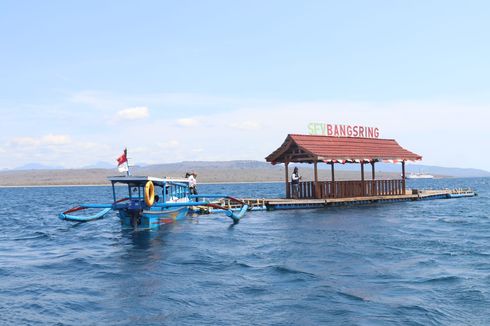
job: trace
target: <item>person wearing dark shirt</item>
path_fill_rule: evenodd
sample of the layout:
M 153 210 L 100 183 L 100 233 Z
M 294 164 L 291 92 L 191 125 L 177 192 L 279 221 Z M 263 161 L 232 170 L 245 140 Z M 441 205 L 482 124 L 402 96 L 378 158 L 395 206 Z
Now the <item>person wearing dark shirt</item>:
M 299 182 L 301 178 L 301 176 L 299 176 L 298 167 L 295 167 L 293 171 L 293 173 L 291 177 L 292 191 L 292 197 L 297 199 L 298 198 L 299 186 Z

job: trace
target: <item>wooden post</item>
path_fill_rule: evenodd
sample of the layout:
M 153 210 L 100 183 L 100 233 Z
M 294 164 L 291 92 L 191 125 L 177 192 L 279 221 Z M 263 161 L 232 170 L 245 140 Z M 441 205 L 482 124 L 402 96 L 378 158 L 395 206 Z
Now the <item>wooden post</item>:
M 333 160 L 331 163 L 331 173 L 332 185 L 331 189 L 332 189 L 333 194 L 332 194 L 334 198 L 337 197 L 336 194 L 335 176 L 334 164 Z
M 365 193 L 365 186 L 364 169 L 364 161 L 361 161 L 361 193 L 364 197 Z
M 318 173 L 317 164 L 317 160 L 315 160 L 314 163 L 314 184 L 315 198 L 319 198 L 319 194 L 318 179 Z
M 285 162 L 285 178 L 286 194 L 286 198 L 290 198 L 290 194 L 289 179 L 289 175 L 288 168 L 289 162 Z
M 373 160 L 371 161 L 372 173 L 372 180 L 371 191 L 371 195 L 375 196 L 376 195 L 377 195 L 375 187 L 376 186 L 375 177 L 375 161 Z
M 404 196 L 406 193 L 405 177 L 406 179 L 405 171 L 405 162 L 403 159 L 402 164 L 402 187 L 403 189 L 402 190 Z

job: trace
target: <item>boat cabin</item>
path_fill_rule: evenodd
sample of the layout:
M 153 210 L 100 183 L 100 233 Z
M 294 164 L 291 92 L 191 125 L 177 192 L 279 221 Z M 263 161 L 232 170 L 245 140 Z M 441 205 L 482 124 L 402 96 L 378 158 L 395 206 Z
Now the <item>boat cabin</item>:
M 186 179 L 175 179 L 159 178 L 147 176 L 114 176 L 108 178 L 112 185 L 113 199 L 115 203 L 119 200 L 116 194 L 116 185 L 121 184 L 126 185 L 128 190 L 128 194 L 127 198 L 132 202 L 144 202 L 145 187 L 150 180 L 153 183 L 155 196 L 158 196 L 158 201 L 154 204 L 181 201 L 187 199 L 190 194 L 189 185 L 189 181 Z

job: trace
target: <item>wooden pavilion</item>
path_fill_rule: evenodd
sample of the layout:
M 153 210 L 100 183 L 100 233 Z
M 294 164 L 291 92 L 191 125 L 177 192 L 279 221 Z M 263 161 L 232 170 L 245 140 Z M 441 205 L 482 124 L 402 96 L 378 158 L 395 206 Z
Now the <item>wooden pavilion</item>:
M 267 157 L 266 161 L 274 164 L 285 163 L 286 197 L 291 199 L 293 191 L 292 186 L 289 180 L 288 164 L 293 163 L 307 163 L 314 164 L 314 181 L 300 181 L 297 195 L 299 199 L 341 198 L 356 197 L 400 195 L 406 195 L 405 178 L 405 162 L 421 160 L 421 156 L 403 148 L 393 139 L 362 138 L 348 137 L 337 137 L 317 135 L 307 135 L 289 134 L 282 145 Z M 375 162 L 401 163 L 401 179 L 381 180 L 375 178 Z M 335 163 L 339 164 L 352 163 L 360 164 L 361 180 L 345 181 L 335 181 Z M 331 181 L 318 181 L 318 163 L 325 163 L 331 165 Z M 372 170 L 372 180 L 364 180 L 364 164 L 370 164 Z

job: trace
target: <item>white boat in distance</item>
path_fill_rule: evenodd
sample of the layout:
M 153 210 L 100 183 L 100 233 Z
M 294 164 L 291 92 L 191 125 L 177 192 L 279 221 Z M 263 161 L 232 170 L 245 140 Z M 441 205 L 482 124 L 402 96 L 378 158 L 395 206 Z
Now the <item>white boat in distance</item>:
M 406 179 L 433 179 L 434 177 L 434 176 L 429 174 L 423 173 L 410 173 L 406 175 Z

